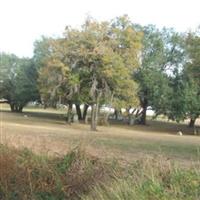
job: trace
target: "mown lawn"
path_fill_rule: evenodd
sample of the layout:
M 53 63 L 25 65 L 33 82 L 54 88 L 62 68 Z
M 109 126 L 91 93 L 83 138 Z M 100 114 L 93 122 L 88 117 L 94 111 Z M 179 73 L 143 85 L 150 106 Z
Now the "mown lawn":
M 97 132 L 90 132 L 90 126 L 82 123 L 69 125 L 64 122 L 63 117 L 63 111 L 32 109 L 27 109 L 21 114 L 11 113 L 7 108 L 0 112 L 0 142 L 4 145 L 0 145 L 0 199 L 11 200 L 25 199 L 46 200 L 64 200 L 68 199 L 73 200 L 130 200 L 134 199 L 139 200 L 200 200 L 200 137 L 191 135 L 192 131 L 187 128 L 186 124 L 179 124 L 162 121 L 148 121 L 148 126 L 130 126 L 119 123 L 108 126 L 99 126 Z M 181 130 L 184 135 L 180 136 L 175 133 Z
M 90 132 L 89 125 L 81 124 L 75 124 L 69 125 L 64 122 L 63 117 L 63 112 L 52 110 L 43 111 L 32 109 L 27 109 L 23 114 L 14 114 L 8 111 L 1 112 L 1 121 L 2 125 L 1 130 L 1 138 L 2 142 L 19 147 L 31 147 L 35 152 L 45 151 L 51 154 L 63 154 L 75 146 L 80 144 L 86 148 L 91 153 L 100 157 L 116 157 L 117 159 L 128 160 L 136 160 L 145 157 L 153 157 L 162 156 L 173 161 L 181 162 L 187 165 L 195 162 L 195 163 L 200 161 L 200 137 L 191 135 L 193 130 L 187 128 L 186 124 L 179 124 L 167 122 L 155 121 L 149 121 L 148 126 L 131 126 L 119 124 L 115 124 L 108 126 L 99 126 L 98 132 Z M 180 130 L 183 132 L 184 136 L 179 136 L 175 133 Z

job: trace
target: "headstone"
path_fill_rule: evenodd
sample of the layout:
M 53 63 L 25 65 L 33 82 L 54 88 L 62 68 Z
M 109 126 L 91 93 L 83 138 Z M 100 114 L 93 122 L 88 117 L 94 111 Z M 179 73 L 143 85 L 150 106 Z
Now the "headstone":
M 88 116 L 86 114 L 85 120 L 85 124 L 88 124 Z
M 177 135 L 182 136 L 183 134 L 180 130 L 179 132 L 178 130 Z
M 78 117 L 79 116 L 75 114 L 73 117 L 73 122 L 75 123 L 79 123 Z
M 118 118 L 118 120 L 121 120 L 119 121 L 123 120 L 123 116 L 119 115 Z
M 135 121 L 133 117 L 130 119 L 130 120 L 129 124 L 132 125 L 134 125 Z
M 195 128 L 194 129 L 194 135 L 200 135 L 199 129 Z

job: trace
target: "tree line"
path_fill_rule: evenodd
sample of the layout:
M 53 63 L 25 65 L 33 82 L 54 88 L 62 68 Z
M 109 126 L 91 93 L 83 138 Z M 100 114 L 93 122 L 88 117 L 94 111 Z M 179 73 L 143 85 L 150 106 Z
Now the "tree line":
M 70 123 L 72 119 L 72 105 L 75 105 L 79 120 L 84 120 L 87 114 L 88 107 L 91 106 L 91 130 L 96 130 L 99 114 L 99 110 L 102 105 L 108 105 L 114 108 L 116 117 L 122 108 L 126 108 L 129 118 L 134 117 L 136 123 L 142 124 L 146 124 L 146 113 L 149 106 L 155 111 L 155 117 L 159 115 L 164 115 L 170 119 L 178 122 L 185 119 L 190 119 L 190 125 L 192 128 L 200 114 L 200 36 L 198 31 L 185 33 L 179 33 L 172 29 L 164 28 L 161 30 L 153 25 L 142 26 L 131 22 L 127 16 L 122 16 L 110 21 L 98 22 L 91 18 L 86 19 L 85 23 L 79 28 L 75 28 L 67 26 L 62 37 L 57 38 L 43 37 L 35 42 L 34 47 L 34 54 L 32 58 L 20 58 L 11 54 L 1 53 L 0 73 L 0 98 L 5 100 L 10 105 L 12 112 L 21 112 L 26 104 L 31 101 L 39 101 L 46 107 L 50 106 L 55 107 L 58 103 L 63 104 L 68 106 L 67 120 Z M 84 103 L 84 109 L 82 114 L 80 107 Z M 108 113 L 105 117 L 106 122 L 108 118 Z M 131 112 L 130 108 L 134 108 Z

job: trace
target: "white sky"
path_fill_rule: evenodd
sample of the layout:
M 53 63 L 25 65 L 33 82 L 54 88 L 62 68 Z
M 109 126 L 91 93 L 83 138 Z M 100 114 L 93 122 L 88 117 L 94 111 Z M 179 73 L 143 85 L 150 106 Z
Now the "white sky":
M 189 29 L 195 29 L 200 23 L 200 0 L 0 0 L 0 51 L 3 51 L 15 54 L 19 56 L 32 56 L 33 52 L 33 42 L 42 35 L 54 36 L 62 34 L 63 31 L 66 25 L 77 26 L 81 25 L 88 14 L 98 20 L 108 20 L 127 13 L 134 23 L 140 23 L 143 25 L 151 23 L 156 25 L 159 27 L 173 27 L 178 31 L 185 31 Z

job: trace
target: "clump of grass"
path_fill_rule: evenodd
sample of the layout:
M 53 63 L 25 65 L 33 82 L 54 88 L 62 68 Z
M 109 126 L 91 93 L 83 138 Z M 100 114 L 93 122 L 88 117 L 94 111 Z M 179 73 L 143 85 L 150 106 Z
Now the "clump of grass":
M 63 156 L 51 157 L 44 155 L 37 155 L 28 149 L 19 150 L 2 145 L 0 148 L 0 199 L 7 200 L 31 199 L 36 200 L 75 200 L 79 199 L 86 200 L 161 200 L 200 200 L 200 168 L 197 167 L 188 169 L 179 167 L 168 161 L 163 159 L 146 159 L 129 163 L 119 163 L 117 160 L 103 161 L 93 156 L 88 155 L 82 148 L 78 147 L 73 149 L 67 154 Z
M 104 183 L 94 187 L 92 192 L 88 195 L 82 196 L 82 200 L 134 200 L 172 200 L 200 200 L 200 169 L 198 168 L 183 169 L 169 162 L 157 159 L 149 159 L 137 162 L 128 167 L 128 169 L 124 169 L 125 173 L 119 177 L 116 177 L 112 182 L 104 184 Z
M 49 157 L 40 155 L 36 155 L 31 151 L 27 149 L 19 150 L 9 148 L 5 146 L 0 146 L 0 199 L 7 200 L 32 199 L 43 200 L 47 199 L 50 200 L 73 199 L 78 197 L 82 193 L 87 193 L 90 187 L 100 181 L 105 177 L 106 168 L 99 159 L 88 155 L 78 147 L 74 149 L 66 155 L 62 157 Z

